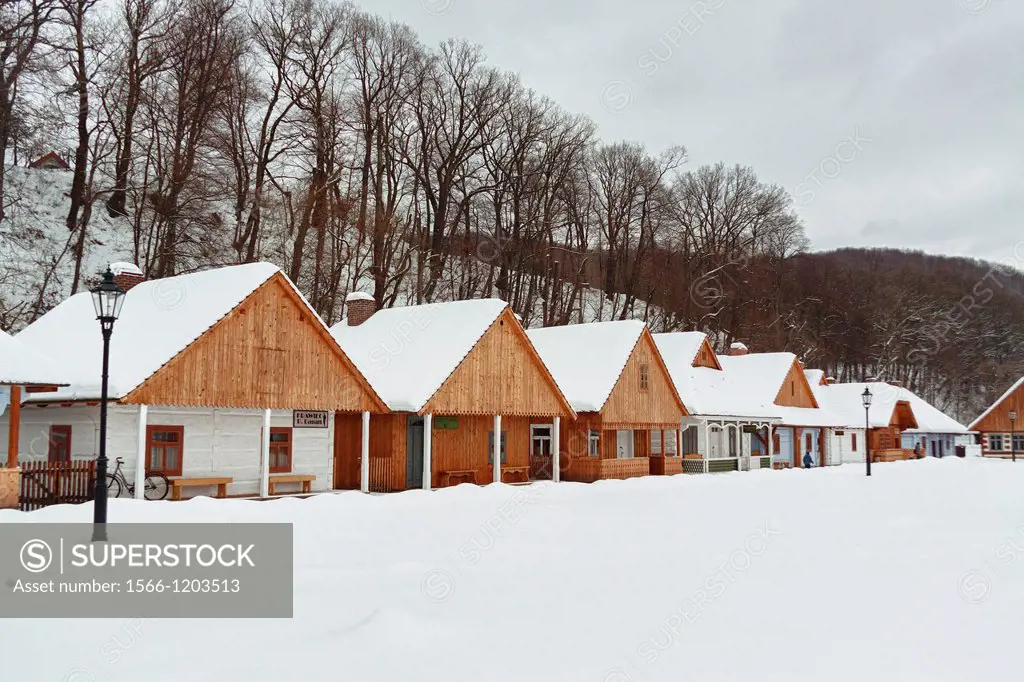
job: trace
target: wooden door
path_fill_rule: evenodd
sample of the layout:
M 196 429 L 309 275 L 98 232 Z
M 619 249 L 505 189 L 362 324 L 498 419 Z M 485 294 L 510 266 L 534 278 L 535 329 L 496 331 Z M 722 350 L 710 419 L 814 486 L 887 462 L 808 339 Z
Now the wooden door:
M 360 414 L 336 413 L 335 418 L 334 445 L 334 488 L 340 490 L 356 490 L 360 488 L 361 442 L 361 418 Z

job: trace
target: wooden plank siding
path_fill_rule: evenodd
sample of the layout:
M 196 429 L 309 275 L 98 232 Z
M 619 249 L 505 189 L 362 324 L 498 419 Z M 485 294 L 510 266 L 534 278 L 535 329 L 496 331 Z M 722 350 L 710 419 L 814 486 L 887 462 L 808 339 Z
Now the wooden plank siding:
M 475 472 L 475 483 L 485 484 L 493 481 L 493 467 L 488 462 L 489 453 L 488 448 L 489 435 L 493 428 L 493 418 L 482 416 L 459 416 L 457 429 L 433 429 L 432 467 L 432 487 L 442 487 L 445 483 L 443 472 L 471 470 Z M 528 467 L 530 463 L 530 423 L 550 423 L 549 418 L 546 422 L 535 421 L 528 417 L 503 417 L 501 428 L 506 434 L 506 460 L 503 467 Z
M 370 452 L 370 490 L 374 492 L 390 492 L 406 490 L 406 414 L 371 415 L 369 444 Z M 358 489 L 360 485 L 361 436 L 362 432 L 361 415 L 350 413 L 337 413 L 335 417 L 334 484 L 335 489 Z
M 982 433 L 1010 434 L 1013 430 L 1018 434 L 1024 431 L 1024 383 L 1016 390 L 1006 397 L 987 414 L 973 425 L 973 429 Z M 1017 419 L 1015 423 L 1011 423 L 1009 416 L 1010 411 L 1016 411 Z
M 799 360 L 795 359 L 785 378 L 774 401 L 777 405 L 782 406 L 804 408 L 818 408 L 819 406 Z
M 705 367 L 719 370 L 723 369 L 709 341 L 705 338 L 698 351 L 692 364 L 693 367 Z
M 674 387 L 669 373 L 656 347 L 650 332 L 645 328 L 627 361 L 601 412 L 601 421 L 605 429 L 625 429 L 678 428 L 682 417 L 688 414 Z M 647 388 L 642 387 L 641 373 L 646 370 Z
M 123 403 L 207 407 L 229 407 L 247 409 L 318 409 L 322 410 L 386 412 L 386 408 L 323 326 L 281 273 L 276 273 L 225 316 L 124 398 Z
M 490 327 L 451 375 L 427 402 L 420 414 L 452 415 L 553 416 L 573 417 L 574 413 L 510 309 L 506 308 Z

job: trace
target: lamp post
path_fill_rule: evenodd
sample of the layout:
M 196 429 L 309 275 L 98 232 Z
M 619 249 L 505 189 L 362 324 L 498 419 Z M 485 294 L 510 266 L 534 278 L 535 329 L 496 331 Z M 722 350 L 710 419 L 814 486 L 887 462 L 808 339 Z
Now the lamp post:
M 91 291 L 96 314 L 101 326 L 103 342 L 99 437 L 99 452 L 97 461 L 94 500 L 94 524 L 92 542 L 106 541 L 107 503 L 107 470 L 106 441 L 109 361 L 109 347 L 114 323 L 119 316 L 125 293 L 115 282 L 113 274 L 108 266 L 99 285 Z
M 871 463 L 870 440 L 870 429 L 869 410 L 873 396 L 868 387 L 866 387 L 862 396 L 862 401 L 865 411 L 865 443 L 866 465 L 866 472 L 867 476 L 871 477 Z
M 1016 410 L 1011 410 L 1009 413 L 1009 417 L 1011 424 L 1011 459 L 1014 463 L 1016 459 L 1015 436 L 1015 423 L 1017 418 L 1017 414 Z

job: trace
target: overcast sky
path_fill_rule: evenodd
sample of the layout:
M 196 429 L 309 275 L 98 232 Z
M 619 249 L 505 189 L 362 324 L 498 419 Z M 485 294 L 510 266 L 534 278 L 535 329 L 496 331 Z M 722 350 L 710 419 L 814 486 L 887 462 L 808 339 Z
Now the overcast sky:
M 527 0 L 358 0 L 364 8 L 413 26 L 426 44 L 457 36 L 482 45 L 492 64 L 520 73 L 524 84 L 553 98 L 568 110 L 586 113 L 596 121 L 603 140 L 636 139 L 655 152 L 673 144 L 686 145 L 690 167 L 722 161 L 753 166 L 763 180 L 788 187 L 798 205 L 814 249 L 874 245 L 1024 262 L 1024 178 L 1024 0 Z

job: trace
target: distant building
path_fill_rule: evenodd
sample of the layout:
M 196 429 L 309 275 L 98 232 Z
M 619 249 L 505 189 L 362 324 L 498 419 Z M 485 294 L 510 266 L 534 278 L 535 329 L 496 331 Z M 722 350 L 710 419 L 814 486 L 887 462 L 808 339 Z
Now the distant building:
M 70 170 L 69 164 L 64 160 L 60 154 L 55 151 L 50 151 L 29 164 L 29 168 L 52 170 Z

